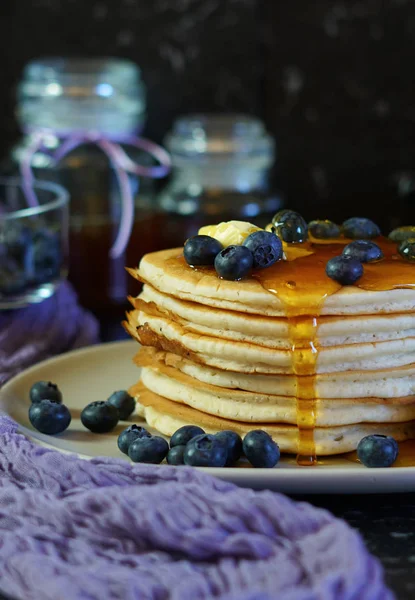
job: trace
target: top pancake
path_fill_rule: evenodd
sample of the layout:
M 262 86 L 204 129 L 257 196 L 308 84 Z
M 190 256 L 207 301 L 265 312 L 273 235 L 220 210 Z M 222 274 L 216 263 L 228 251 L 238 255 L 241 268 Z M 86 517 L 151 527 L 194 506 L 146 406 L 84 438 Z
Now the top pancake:
M 130 273 L 138 279 L 150 284 L 159 291 L 177 298 L 205 305 L 238 312 L 268 316 L 331 315 L 372 315 L 410 312 L 415 310 L 415 265 L 405 261 L 397 255 L 395 245 L 383 242 L 382 246 L 386 258 L 376 263 L 364 265 L 365 274 L 355 286 L 342 286 L 325 275 L 325 266 L 330 257 L 340 254 L 339 245 L 308 245 L 307 255 L 296 256 L 292 251 L 288 258 L 241 281 L 222 281 L 212 268 L 193 269 L 185 263 L 181 248 L 171 249 L 144 255 L 138 269 L 129 269 Z

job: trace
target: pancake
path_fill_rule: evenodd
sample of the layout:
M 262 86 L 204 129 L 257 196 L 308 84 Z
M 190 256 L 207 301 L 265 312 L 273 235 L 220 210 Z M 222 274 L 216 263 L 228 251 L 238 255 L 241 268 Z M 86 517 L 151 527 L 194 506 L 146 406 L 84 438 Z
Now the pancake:
M 138 269 L 129 269 L 130 274 L 141 281 L 150 283 L 155 289 L 180 299 L 242 313 L 250 313 L 271 316 L 287 317 L 287 305 L 291 300 L 303 298 L 301 304 L 294 310 L 290 311 L 292 316 L 310 314 L 310 309 L 314 309 L 316 297 L 319 290 L 324 289 L 324 302 L 319 308 L 319 315 L 380 314 L 414 312 L 415 300 L 415 287 L 413 275 L 413 265 L 405 262 L 392 261 L 394 245 L 387 246 L 390 257 L 390 265 L 393 270 L 393 280 L 378 277 L 378 264 L 365 265 L 365 274 L 358 286 L 342 286 L 336 282 L 327 278 L 324 267 L 328 257 L 339 254 L 338 247 L 329 254 L 331 247 L 327 247 L 322 269 L 313 275 L 314 281 L 311 289 L 296 282 L 296 269 L 298 262 L 310 260 L 310 271 L 315 265 L 316 258 L 312 255 L 302 259 L 287 261 L 264 270 L 262 282 L 256 278 L 250 278 L 241 282 L 220 280 L 214 271 L 207 269 L 191 269 L 184 261 L 181 248 L 152 253 L 144 256 Z M 274 277 L 280 285 L 279 294 L 270 293 Z M 292 281 L 297 284 L 292 288 L 286 285 Z M 269 278 L 270 286 L 265 278 Z
M 257 423 L 282 423 L 297 424 L 296 397 L 254 393 L 235 389 L 218 388 L 217 386 L 201 382 L 173 368 L 160 365 L 154 368 L 146 367 L 142 368 L 141 381 L 147 389 L 177 403 L 185 404 L 197 410 L 230 420 Z M 387 403 L 383 398 L 365 398 L 343 399 L 335 398 L 315 400 L 315 425 L 323 427 L 366 422 L 403 422 L 415 419 L 415 396 L 388 399 Z
M 231 429 L 243 436 L 254 428 L 252 424 L 236 421 L 232 421 L 206 414 L 182 404 L 170 401 L 146 389 L 140 382 L 128 391 L 137 400 L 137 412 L 146 420 L 148 424 L 167 436 L 171 436 L 179 427 L 190 424 L 199 425 L 208 433 L 215 433 L 222 430 Z M 348 452 L 355 449 L 358 443 L 363 437 L 374 433 L 393 436 L 397 441 L 404 441 L 415 437 L 415 425 L 414 420 L 406 423 L 361 424 L 322 428 L 318 427 L 314 429 L 314 441 L 316 453 L 322 456 Z M 297 454 L 300 450 L 300 443 L 299 430 L 296 426 L 280 424 L 257 424 L 255 428 L 260 428 L 268 432 L 278 443 L 282 452 Z
M 217 369 L 193 362 L 176 354 L 156 350 L 152 347 L 142 347 L 134 359 L 138 367 L 153 367 L 160 364 L 173 367 L 199 381 L 223 388 L 237 389 L 264 394 L 298 397 L 299 393 L 296 376 L 292 375 L 275 375 L 245 374 Z M 349 371 L 340 373 L 316 375 L 314 379 L 315 394 L 317 398 L 332 398 L 336 397 L 341 399 L 356 398 L 378 397 L 384 399 L 410 397 L 415 396 L 415 364 L 404 367 L 373 371 Z
M 166 316 L 184 326 L 190 331 L 215 337 L 239 341 L 247 341 L 268 347 L 291 349 L 290 325 L 286 318 L 269 318 L 251 314 L 248 319 L 244 314 L 198 304 L 194 302 L 184 301 L 162 293 L 149 285 L 144 285 L 140 298 L 129 298 L 133 307 L 146 312 L 152 310 L 160 316 Z M 400 339 L 405 331 L 405 337 L 415 337 L 415 312 L 399 314 L 342 316 L 341 318 L 333 316 L 320 316 L 316 328 L 315 337 L 321 347 Z
M 246 341 L 238 341 L 194 333 L 181 324 L 163 316 L 155 316 L 147 312 L 137 310 L 129 313 L 128 320 L 132 334 L 146 346 L 146 340 L 152 338 L 152 345 L 161 349 L 174 348 L 180 355 L 197 357 L 198 362 L 225 370 L 240 371 L 244 373 L 274 373 L 289 374 L 294 372 L 291 349 L 269 348 Z M 378 342 L 342 345 L 319 348 L 315 369 L 316 374 L 360 369 L 368 370 L 398 367 L 412 364 L 415 360 L 415 337 L 403 337 L 401 339 Z M 401 332 L 402 337 L 406 332 Z

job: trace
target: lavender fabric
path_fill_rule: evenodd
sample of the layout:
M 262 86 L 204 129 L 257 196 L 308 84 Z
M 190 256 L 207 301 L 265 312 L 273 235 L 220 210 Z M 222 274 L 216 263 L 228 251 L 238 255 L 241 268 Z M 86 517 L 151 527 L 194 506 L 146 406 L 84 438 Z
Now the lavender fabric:
M 88 461 L 38 446 L 16 432 L 16 423 L 5 417 L 0 417 L 0 589 L 18 600 L 194 600 L 211 598 L 229 600 L 392 600 L 393 594 L 384 586 L 382 570 L 377 560 L 368 553 L 358 533 L 326 511 L 304 503 L 296 503 L 279 494 L 242 489 L 190 468 L 131 464 L 121 459 L 99 458 Z
M 78 305 L 76 295 L 70 284 L 64 282 L 53 296 L 39 304 L 32 305 L 28 307 L 11 311 L 0 311 L 0 386 L 8 379 L 23 369 L 39 361 L 60 353 L 98 342 L 98 324 L 94 317 Z

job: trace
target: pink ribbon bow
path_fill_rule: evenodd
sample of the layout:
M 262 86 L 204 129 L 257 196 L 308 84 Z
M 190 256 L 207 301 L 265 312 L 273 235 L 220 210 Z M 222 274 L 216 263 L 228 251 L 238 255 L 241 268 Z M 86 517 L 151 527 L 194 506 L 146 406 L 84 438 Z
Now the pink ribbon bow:
M 101 132 L 87 131 L 75 131 L 59 133 L 53 130 L 45 129 L 35 129 L 31 134 L 32 140 L 25 152 L 20 166 L 23 182 L 22 186 L 29 206 L 37 206 L 38 202 L 33 185 L 35 180 L 32 169 L 32 160 L 37 151 L 48 151 L 44 146 L 44 137 L 54 135 L 63 141 L 55 152 L 50 153 L 53 159 L 58 162 L 78 146 L 89 143 L 94 143 L 105 153 L 114 169 L 120 189 L 122 208 L 119 228 L 115 242 L 110 251 L 111 258 L 117 258 L 121 256 L 127 246 L 132 230 L 134 219 L 134 199 L 128 177 L 128 173 L 153 178 L 161 178 L 168 174 L 171 166 L 171 160 L 169 154 L 161 147 L 149 140 L 132 135 L 120 136 L 108 136 Z M 137 164 L 125 152 L 121 144 L 131 146 L 144 151 L 151 155 L 160 164 L 149 167 Z

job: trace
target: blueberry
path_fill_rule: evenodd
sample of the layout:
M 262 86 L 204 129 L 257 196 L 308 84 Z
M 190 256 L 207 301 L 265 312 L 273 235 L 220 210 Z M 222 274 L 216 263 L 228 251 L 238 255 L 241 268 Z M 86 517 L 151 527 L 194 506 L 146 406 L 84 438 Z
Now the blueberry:
M 213 265 L 216 257 L 223 248 L 222 244 L 214 238 L 206 235 L 198 235 L 188 239 L 185 243 L 184 248 L 184 257 L 187 263 L 192 266 L 204 266 Z
M 398 444 L 393 437 L 376 434 L 364 437 L 359 443 L 357 447 L 357 455 L 361 463 L 367 467 L 372 468 L 390 467 L 396 460 L 399 452 Z
M 45 230 L 41 230 L 34 235 L 32 245 L 27 248 L 25 259 L 26 274 L 31 277 L 35 283 L 39 284 L 49 282 L 59 277 L 62 261 L 62 255 L 60 247 L 60 243 L 58 235 L 52 232 Z
M 71 415 L 68 409 L 65 405 L 54 402 L 45 399 L 30 405 L 29 411 L 29 419 L 33 427 L 42 433 L 52 435 L 62 433 L 69 425 L 71 421 Z
M 225 444 L 227 448 L 227 460 L 225 464 L 226 467 L 229 467 L 233 465 L 239 460 L 243 453 L 242 440 L 240 436 L 236 432 L 228 430 L 223 430 L 216 434 L 216 438 Z
M 137 439 L 144 437 L 151 437 L 151 434 L 144 428 L 133 424 L 122 431 L 118 437 L 117 443 L 119 448 L 121 452 L 128 455 L 128 449 L 132 442 L 133 442 Z
M 398 247 L 398 251 L 401 256 L 405 259 L 411 262 L 415 262 L 415 238 L 411 238 L 401 242 Z
M 15 270 L 10 270 L 2 266 L 0 269 L 0 295 L 9 296 L 13 296 L 19 294 L 23 292 L 27 286 L 27 281 L 25 275 L 17 266 Z
M 312 220 L 308 225 L 308 229 L 312 236 L 317 239 L 335 239 L 340 237 L 341 231 L 339 226 L 333 222 L 329 220 Z
M 281 240 L 273 233 L 265 231 L 256 231 L 248 236 L 243 243 L 253 254 L 253 268 L 259 269 L 266 268 L 270 266 L 281 259 L 283 255 L 282 244 Z
M 171 447 L 167 455 L 167 463 L 171 465 L 184 465 L 184 455 L 186 447 L 185 445 L 179 445 L 172 448 Z
M 187 425 L 179 428 L 172 436 L 170 440 L 170 447 L 172 448 L 179 445 L 185 445 L 192 439 L 198 435 L 204 434 L 206 432 L 202 428 L 192 425 Z
M 381 235 L 379 227 L 372 221 L 366 218 L 353 217 L 345 221 L 342 226 L 343 233 L 346 238 L 355 239 L 369 239 L 377 237 Z
M 415 238 L 415 226 L 405 226 L 394 229 L 388 236 L 392 241 L 401 242 L 406 240 L 410 238 Z
M 306 222 L 300 214 L 291 210 L 285 209 L 276 213 L 273 218 L 272 221 L 275 233 L 287 243 L 301 243 L 306 241 L 308 237 L 308 227 Z
M 133 412 L 135 408 L 136 403 L 134 398 L 129 395 L 125 390 L 114 392 L 107 400 L 107 404 L 114 406 L 118 409 L 119 413 L 119 419 L 126 420 Z
M 156 436 L 149 437 L 141 437 L 132 442 L 128 450 L 128 454 L 132 461 L 136 462 L 154 464 L 160 464 L 167 455 L 169 448 L 168 442 L 163 438 Z
M 363 276 L 363 267 L 360 261 L 353 258 L 344 256 L 336 256 L 328 261 L 326 267 L 326 274 L 332 279 L 343 285 L 352 285 Z
M 224 249 L 216 256 L 214 264 L 217 273 L 222 279 L 234 281 L 239 280 L 247 276 L 251 271 L 253 264 L 253 254 L 246 246 L 237 246 L 231 245 Z
M 32 403 L 37 403 L 45 399 L 49 400 L 56 403 L 62 403 L 62 394 L 57 385 L 49 381 L 39 381 L 32 385 L 29 393 L 30 399 Z
M 110 405 L 103 401 L 96 401 L 89 404 L 82 410 L 80 418 L 83 425 L 92 432 L 97 433 L 106 433 L 114 429 L 117 424 L 119 419 L 119 415 L 118 411 L 114 406 Z
M 243 441 L 243 449 L 246 457 L 253 466 L 257 468 L 272 468 L 278 463 L 280 456 L 279 446 L 275 443 L 269 434 L 262 430 L 253 430 L 246 435 Z
M 355 259 L 362 263 L 371 262 L 376 261 L 383 258 L 383 253 L 380 247 L 375 243 L 371 241 L 367 240 L 356 240 L 346 245 L 343 250 L 342 255 L 346 257 L 350 257 Z
M 30 228 L 25 225 L 12 225 L 4 231 L 3 242 L 8 250 L 8 255 L 20 262 L 22 262 L 27 248 L 32 244 L 32 232 Z
M 186 446 L 184 457 L 184 461 L 186 465 L 204 467 L 222 467 L 226 464 L 227 458 L 227 446 L 215 436 L 210 434 L 204 434 L 194 437 Z

